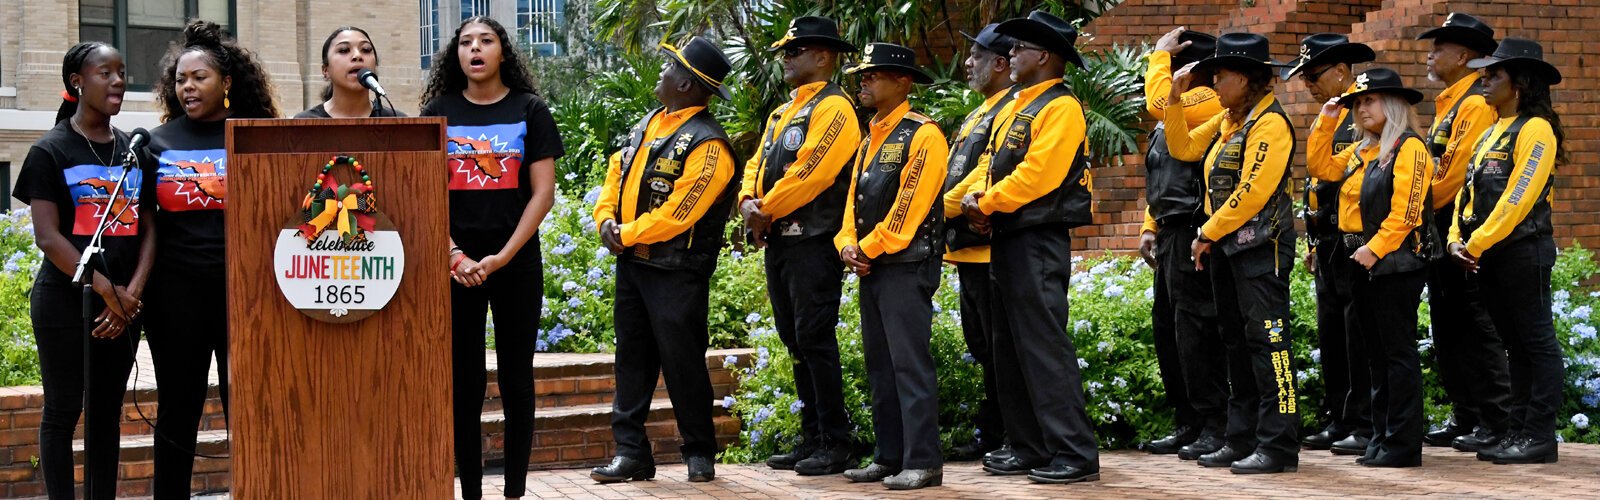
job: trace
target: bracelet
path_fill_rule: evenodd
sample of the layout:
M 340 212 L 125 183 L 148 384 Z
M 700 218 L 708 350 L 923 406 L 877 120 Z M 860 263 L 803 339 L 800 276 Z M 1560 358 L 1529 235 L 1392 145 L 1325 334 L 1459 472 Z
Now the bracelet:
M 452 247 L 449 253 L 450 256 L 464 254 L 464 251 L 458 247 Z
M 466 255 L 457 253 L 458 257 L 453 259 L 450 271 L 455 272 L 459 266 L 462 261 L 466 260 Z

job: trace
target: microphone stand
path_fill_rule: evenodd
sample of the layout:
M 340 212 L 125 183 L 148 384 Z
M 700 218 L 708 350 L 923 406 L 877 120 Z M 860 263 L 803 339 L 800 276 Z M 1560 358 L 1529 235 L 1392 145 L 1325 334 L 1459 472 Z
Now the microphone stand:
M 90 356 L 93 337 L 95 310 L 93 300 L 96 294 L 93 289 L 93 273 L 98 271 L 110 281 L 110 274 L 103 255 L 105 249 L 101 246 L 104 233 L 116 219 L 112 218 L 111 207 L 115 206 L 115 199 L 123 194 L 125 181 L 138 162 L 137 156 L 131 151 L 124 157 L 122 174 L 118 179 L 107 206 L 101 213 L 96 230 L 77 263 L 71 284 L 82 287 L 83 354 L 84 368 L 83 418 L 85 429 L 85 450 L 83 490 L 85 499 L 95 498 L 92 492 L 95 484 L 92 470 L 93 460 L 88 448 L 93 406 L 91 398 L 93 365 Z M 123 210 L 127 210 L 132 205 L 124 205 Z

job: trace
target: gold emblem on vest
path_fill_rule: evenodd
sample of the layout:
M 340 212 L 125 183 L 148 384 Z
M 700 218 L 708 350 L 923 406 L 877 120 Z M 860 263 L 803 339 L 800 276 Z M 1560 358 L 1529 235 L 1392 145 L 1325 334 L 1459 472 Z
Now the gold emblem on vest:
M 884 144 L 881 149 L 878 160 L 880 166 L 880 170 L 887 171 L 892 170 L 895 165 L 904 161 L 904 154 L 905 144 Z
M 682 167 L 682 161 L 665 158 L 659 158 L 656 162 L 654 169 L 656 171 L 668 175 L 676 176 L 680 174 Z

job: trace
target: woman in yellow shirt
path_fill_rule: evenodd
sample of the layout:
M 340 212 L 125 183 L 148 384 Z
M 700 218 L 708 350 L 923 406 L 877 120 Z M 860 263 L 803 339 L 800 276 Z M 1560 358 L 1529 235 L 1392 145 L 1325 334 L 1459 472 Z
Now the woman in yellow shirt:
M 1482 69 L 1485 98 L 1501 117 L 1476 144 L 1464 186 L 1457 197 L 1457 217 L 1451 229 L 1449 249 L 1453 259 L 1482 280 L 1481 290 L 1494 290 L 1481 297 L 1508 349 L 1512 388 L 1510 427 L 1498 446 L 1479 450 L 1478 458 L 1499 464 L 1556 462 L 1558 456 L 1555 431 L 1556 415 L 1562 404 L 1564 365 L 1554 332 L 1550 280 L 1556 254 L 1552 233 L 1550 198 L 1554 167 L 1566 161 L 1560 117 L 1551 108 L 1550 87 L 1562 81 L 1560 71 L 1543 60 L 1541 45 L 1530 40 L 1507 37 L 1491 56 L 1470 61 L 1468 67 Z
M 1317 179 L 1341 184 L 1337 201 L 1339 238 L 1335 242 L 1338 254 L 1355 261 L 1366 273 L 1351 280 L 1358 328 L 1349 330 L 1361 334 L 1355 345 L 1365 345 L 1372 388 L 1372 435 L 1358 464 L 1381 467 L 1420 467 L 1426 420 L 1423 412 L 1420 361 L 1416 343 L 1417 313 L 1430 253 L 1439 246 L 1432 224 L 1430 190 L 1433 167 L 1432 157 L 1418 132 L 1422 126 L 1413 106 L 1423 98 L 1421 92 L 1405 87 L 1400 76 L 1388 68 L 1373 68 L 1358 75 L 1350 92 L 1329 100 L 1322 108 L 1321 117 L 1308 142 L 1307 169 Z M 1335 153 L 1333 147 L 1338 115 L 1348 107 L 1355 116 L 1358 142 Z

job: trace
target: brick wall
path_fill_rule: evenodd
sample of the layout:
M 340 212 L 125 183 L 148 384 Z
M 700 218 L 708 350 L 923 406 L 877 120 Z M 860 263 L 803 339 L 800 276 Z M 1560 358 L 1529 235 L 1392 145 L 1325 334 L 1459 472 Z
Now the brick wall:
M 1092 49 L 1113 44 L 1150 43 L 1173 27 L 1184 25 L 1214 34 L 1243 31 L 1264 34 L 1271 40 L 1274 60 L 1287 61 L 1296 55 L 1300 38 L 1316 32 L 1348 33 L 1354 41 L 1370 44 L 1380 55 L 1376 63 L 1357 65 L 1356 72 L 1378 64 L 1400 71 L 1408 84 L 1426 93 L 1418 111 L 1430 124 L 1434 113 L 1432 98 L 1444 85 L 1427 81 L 1425 61 L 1432 42 L 1414 41 L 1415 36 L 1441 23 L 1449 11 L 1472 13 L 1494 26 L 1498 37 L 1513 36 L 1535 39 L 1545 46 L 1547 58 L 1564 72 L 1564 82 L 1553 90 L 1556 109 L 1562 117 L 1572 162 L 1558 169 L 1554 195 L 1556 238 L 1564 246 L 1575 239 L 1591 249 L 1600 244 L 1600 166 L 1600 70 L 1593 68 L 1593 49 L 1582 42 L 1589 33 L 1582 28 L 1600 23 L 1600 4 L 1583 0 L 1519 1 L 1501 0 L 1458 1 L 1442 0 L 1258 0 L 1253 7 L 1243 7 L 1235 0 L 1128 0 L 1083 29 L 1094 36 L 1083 45 Z M 1144 172 L 1142 155 L 1128 155 L 1125 166 L 1096 169 L 1095 220 L 1097 225 L 1076 230 L 1077 250 L 1128 252 L 1137 247 L 1137 233 L 1143 207 Z M 1298 80 L 1278 83 L 1276 90 L 1303 140 L 1319 107 Z M 1303 147 L 1294 160 L 1296 177 L 1305 178 Z M 1141 152 L 1148 144 L 1140 137 Z

